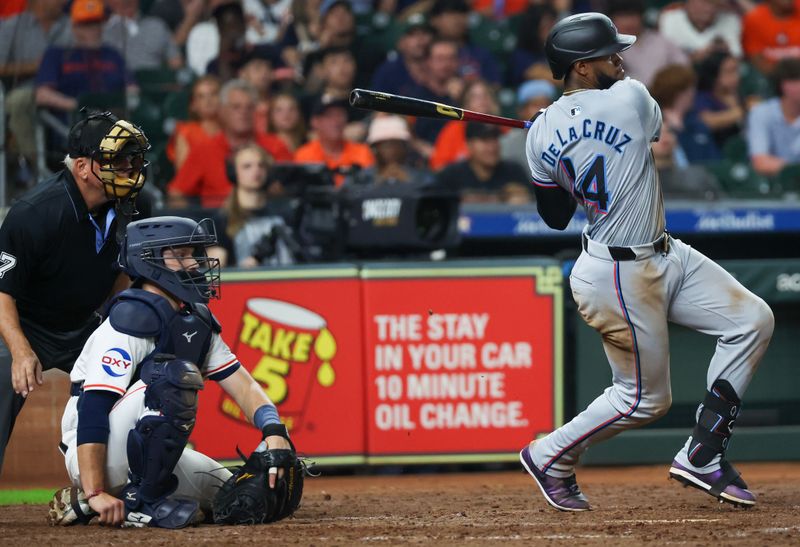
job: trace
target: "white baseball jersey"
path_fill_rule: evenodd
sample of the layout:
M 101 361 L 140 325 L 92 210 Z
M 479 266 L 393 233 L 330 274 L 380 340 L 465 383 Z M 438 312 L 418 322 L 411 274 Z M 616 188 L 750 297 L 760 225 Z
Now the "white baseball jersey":
M 72 382 L 84 382 L 83 389 L 87 391 L 94 390 L 107 390 L 123 397 L 131 384 L 136 366 L 144 360 L 155 348 L 156 338 L 142 338 L 118 332 L 111 325 L 107 318 L 87 341 L 70 374 Z M 199 367 L 204 378 L 225 377 L 220 374 L 240 365 L 238 360 L 218 333 L 213 333 L 206 361 Z M 62 441 L 68 445 L 76 437 L 78 424 L 77 405 L 78 397 L 71 397 L 66 407 L 62 421 Z
M 627 78 L 604 90 L 581 90 L 563 95 L 536 119 L 528 133 L 526 149 L 527 158 L 534 184 L 544 187 L 559 186 L 573 194 L 586 211 L 589 223 L 587 236 L 600 243 L 617 246 L 633 246 L 654 241 L 664 232 L 665 224 L 662 197 L 654 160 L 650 151 L 650 143 L 659 137 L 662 121 L 660 108 L 641 82 Z

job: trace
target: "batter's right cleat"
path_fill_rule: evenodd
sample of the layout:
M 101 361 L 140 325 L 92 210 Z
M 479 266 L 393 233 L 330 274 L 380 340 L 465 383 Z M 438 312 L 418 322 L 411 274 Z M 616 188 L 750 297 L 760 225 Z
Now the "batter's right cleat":
M 720 469 L 710 473 L 702 474 L 685 467 L 674 459 L 668 475 L 685 486 L 690 486 L 707 493 L 723 502 L 745 508 L 753 507 L 756 503 L 756 496 L 747 489 L 746 483 L 742 480 L 738 471 L 727 460 L 722 460 Z
M 134 527 L 155 527 L 171 529 L 179 529 L 198 524 L 204 520 L 204 513 L 200 510 L 198 501 L 178 498 L 163 498 L 154 502 L 146 502 L 138 498 L 138 492 L 135 486 L 129 485 L 122 492 L 119 497 L 125 502 L 126 512 L 126 518 L 122 526 L 127 528 Z
M 528 446 L 520 451 L 520 461 L 528 473 L 533 477 L 546 500 L 550 505 L 559 510 L 577 512 L 590 510 L 591 506 L 578 485 L 574 474 L 566 478 L 555 478 L 540 472 L 530 457 Z
M 80 524 L 88 524 L 97 513 L 90 507 L 84 493 L 80 488 L 74 486 L 70 486 L 61 489 L 55 492 L 52 500 L 49 502 L 48 521 L 51 526 L 70 526 Z

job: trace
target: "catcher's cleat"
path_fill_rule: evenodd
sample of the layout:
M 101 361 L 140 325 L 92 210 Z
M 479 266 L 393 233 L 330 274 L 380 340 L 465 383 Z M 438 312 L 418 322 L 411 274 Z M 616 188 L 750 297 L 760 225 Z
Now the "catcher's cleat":
M 558 510 L 577 512 L 590 510 L 591 506 L 578 485 L 574 474 L 566 478 L 555 478 L 540 472 L 533 462 L 529 452 L 529 447 L 525 446 L 520 453 L 520 461 L 527 472 L 532 476 L 548 503 Z
M 53 498 L 49 503 L 48 519 L 50 526 L 70 526 L 78 524 L 88 524 L 94 517 L 98 515 L 89 505 L 84 493 L 80 488 L 73 486 L 67 486 L 55 492 Z
M 715 471 L 703 474 L 689 469 L 676 461 L 673 462 L 668 475 L 685 486 L 690 486 L 707 493 L 716 498 L 722 503 L 728 503 L 738 507 L 749 508 L 756 504 L 756 496 L 747 489 L 746 483 L 742 480 L 738 471 L 726 460 L 722 460 L 720 468 Z

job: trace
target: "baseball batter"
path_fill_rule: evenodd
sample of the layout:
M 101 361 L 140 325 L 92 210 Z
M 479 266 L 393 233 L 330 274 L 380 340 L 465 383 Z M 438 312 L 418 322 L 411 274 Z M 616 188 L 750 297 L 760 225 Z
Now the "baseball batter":
M 120 256 L 120 265 L 133 279 L 134 287 L 119 294 L 112 302 L 107 318 L 88 340 L 71 373 L 72 389 L 62 420 L 62 448 L 68 473 L 74 486 L 60 490 L 51 504 L 50 522 L 61 525 L 87 523 L 97 515 L 101 524 L 179 528 L 198 522 L 211 507 L 212 498 L 231 473 L 214 460 L 185 446 L 195 423 L 198 394 L 207 378 L 218 382 L 263 433 L 263 450 L 294 450 L 275 407 L 260 386 L 239 363 L 221 337 L 219 325 L 205 304 L 218 293 L 219 262 L 206 256 L 205 248 L 217 242 L 212 223 L 177 217 L 158 217 L 129 224 Z M 272 486 L 281 478 L 276 467 L 269 479 Z
M 550 227 L 564 230 L 579 203 L 585 210 L 589 221 L 582 237 L 583 249 L 569 277 L 573 296 L 583 319 L 600 333 L 612 373 L 612 385 L 572 421 L 521 450 L 520 460 L 551 505 L 563 511 L 583 511 L 591 508 L 576 481 L 574 469 L 581 454 L 590 446 L 629 428 L 641 426 L 664 415 L 671 405 L 668 321 L 717 337 L 717 345 L 707 373 L 707 392 L 698 410 L 696 427 L 674 458 L 669 476 L 735 505 L 754 506 L 756 498 L 724 455 L 743 395 L 767 347 L 775 324 L 770 308 L 713 261 L 667 233 L 660 186 L 650 146 L 658 138 L 661 126 L 660 108 L 641 83 L 624 77 L 620 53 L 634 43 L 636 37 L 619 34 L 609 18 L 596 12 L 568 17 L 554 26 L 546 42 L 546 53 L 555 79 L 565 79 L 564 95 L 536 117 L 527 137 L 527 158 L 535 187 L 539 212 Z

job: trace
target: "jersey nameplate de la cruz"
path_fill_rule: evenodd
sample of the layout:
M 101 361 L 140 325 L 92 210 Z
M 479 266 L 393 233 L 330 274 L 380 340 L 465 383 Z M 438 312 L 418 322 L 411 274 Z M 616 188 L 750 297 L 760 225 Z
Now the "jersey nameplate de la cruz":
M 606 245 L 629 246 L 647 243 L 656 240 L 666 228 L 660 185 L 650 145 L 660 134 L 662 120 L 660 108 L 641 82 L 627 78 L 604 90 L 581 90 L 564 95 L 546 109 L 534 122 L 527 136 L 526 154 L 534 185 L 545 187 L 559 186 L 570 192 L 585 209 L 589 223 L 587 234 L 591 239 Z

